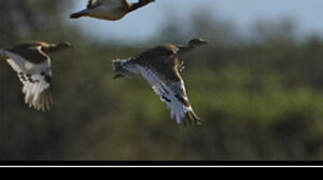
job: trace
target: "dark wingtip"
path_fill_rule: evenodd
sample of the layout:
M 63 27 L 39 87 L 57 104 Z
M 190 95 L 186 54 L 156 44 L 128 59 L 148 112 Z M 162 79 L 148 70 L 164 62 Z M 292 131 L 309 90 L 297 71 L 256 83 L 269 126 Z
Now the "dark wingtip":
M 139 3 L 151 3 L 157 1 L 155 0 L 139 0 Z
M 71 20 L 72 19 L 76 19 L 81 17 L 85 15 L 84 13 L 74 13 L 70 15 Z
M 72 14 L 69 16 L 72 20 L 73 19 L 80 17 L 75 15 L 76 14 Z
M 193 111 L 190 111 L 186 113 L 186 119 L 184 120 L 182 125 L 185 127 L 190 126 L 199 126 L 203 125 L 203 120 L 196 115 Z

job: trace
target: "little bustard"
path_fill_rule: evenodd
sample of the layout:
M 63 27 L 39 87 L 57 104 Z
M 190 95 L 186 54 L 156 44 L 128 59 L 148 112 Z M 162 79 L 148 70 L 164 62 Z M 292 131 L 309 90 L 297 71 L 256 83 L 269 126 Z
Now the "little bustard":
M 114 78 L 118 78 L 126 76 L 132 76 L 137 74 L 141 74 L 152 87 L 156 94 L 160 96 L 161 101 L 166 103 L 171 112 L 171 117 L 176 119 L 177 124 L 181 125 L 194 124 L 201 125 L 201 120 L 195 113 L 189 101 L 183 80 L 180 74 L 181 69 L 183 69 L 183 61 L 179 60 L 178 55 L 185 53 L 207 43 L 207 42 L 202 39 L 193 39 L 189 41 L 188 45 L 182 46 L 171 44 L 162 45 L 146 51 L 137 56 L 126 59 L 121 59 L 113 60 L 113 66 L 115 74 Z
M 39 41 L 35 41 L 16 45 L 12 47 L 4 48 L 0 49 L 0 57 L 8 62 L 8 63 L 18 75 L 19 79 L 23 85 L 22 91 L 25 96 L 25 103 L 29 105 L 29 107 L 35 108 L 37 110 L 43 110 L 41 111 L 49 110 L 53 104 L 51 89 L 51 81 L 52 77 L 51 60 L 47 53 L 59 51 L 68 48 L 72 47 L 69 42 L 55 44 Z
M 150 3 L 156 1 L 154 0 L 140 0 L 136 3 L 131 3 L 126 0 L 89 0 L 86 8 L 85 9 L 70 15 L 70 18 L 78 18 L 86 16 L 105 20 L 114 21 L 118 20 L 122 18 L 127 14 L 133 11 Z

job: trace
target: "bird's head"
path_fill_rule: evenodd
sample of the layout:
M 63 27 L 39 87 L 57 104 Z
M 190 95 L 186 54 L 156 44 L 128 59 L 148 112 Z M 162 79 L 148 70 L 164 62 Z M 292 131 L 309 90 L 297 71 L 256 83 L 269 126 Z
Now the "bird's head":
M 191 47 L 197 47 L 207 44 L 208 42 L 201 38 L 195 38 L 191 40 L 188 42 L 188 45 Z
M 69 42 L 65 41 L 67 42 L 62 42 L 57 44 L 57 48 L 62 49 L 74 48 L 73 47 L 73 45 Z

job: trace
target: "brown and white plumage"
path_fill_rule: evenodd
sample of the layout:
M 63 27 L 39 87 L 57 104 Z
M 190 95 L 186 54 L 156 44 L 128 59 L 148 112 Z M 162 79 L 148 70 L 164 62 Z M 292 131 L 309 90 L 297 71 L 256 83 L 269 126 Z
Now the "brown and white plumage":
M 115 78 L 126 76 L 131 76 L 137 74 L 141 74 L 152 87 L 156 94 L 160 96 L 161 101 L 166 103 L 171 112 L 171 117 L 176 119 L 177 124 L 201 124 L 201 120 L 195 113 L 188 99 L 184 82 L 180 74 L 180 70 L 184 64 L 178 58 L 179 55 L 206 43 L 203 39 L 192 39 L 187 46 L 178 46 L 171 44 L 164 45 L 148 50 L 133 58 L 121 60 L 113 60 L 114 72 L 116 73 Z
M 86 8 L 85 9 L 70 15 L 70 18 L 78 18 L 86 16 L 95 18 L 100 19 L 114 21 L 118 20 L 124 17 L 128 13 L 133 11 L 150 3 L 156 1 L 154 0 L 140 0 L 136 3 L 131 3 L 126 0 L 89 0 Z
M 17 45 L 12 47 L 0 49 L 0 56 L 7 61 L 10 66 L 16 71 L 19 79 L 23 85 L 22 91 L 25 96 L 25 103 L 29 105 L 29 107 L 44 111 L 50 109 L 53 103 L 51 88 L 52 71 L 51 66 L 51 60 L 47 53 L 54 52 L 72 46 L 68 43 L 52 44 L 44 42 L 39 41 L 36 41 Z

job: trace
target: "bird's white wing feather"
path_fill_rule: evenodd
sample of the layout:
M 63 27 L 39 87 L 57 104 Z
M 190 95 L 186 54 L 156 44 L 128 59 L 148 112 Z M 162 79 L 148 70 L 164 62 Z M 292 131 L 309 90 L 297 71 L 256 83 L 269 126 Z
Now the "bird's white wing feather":
M 5 52 L 8 57 L 6 60 L 8 63 L 13 69 L 13 70 L 17 72 L 19 79 L 23 85 L 22 91 L 25 95 L 25 103 L 34 108 L 38 110 L 43 110 L 41 111 L 49 110 L 53 102 L 51 93 L 50 88 L 50 82 L 52 74 L 50 67 L 50 60 L 47 61 L 41 64 L 34 64 L 19 56 L 13 53 L 7 51 Z
M 185 117 L 188 112 L 193 112 L 193 110 L 191 106 L 187 106 L 182 102 L 177 97 L 182 88 L 185 92 L 185 89 L 183 81 L 179 82 L 173 82 L 170 86 L 168 83 L 168 85 L 160 78 L 156 72 L 154 72 L 150 69 L 149 68 L 138 65 L 138 68 L 142 75 L 152 87 L 155 92 L 155 93 L 159 95 L 161 100 L 162 101 L 166 103 L 171 112 L 171 117 L 176 119 L 177 124 L 182 124 Z
M 41 111 L 49 110 L 52 104 L 53 104 L 52 97 L 50 89 L 50 83 L 46 81 L 45 77 L 39 74 L 34 74 L 27 78 L 25 74 L 21 74 L 19 75 L 18 75 L 20 80 L 23 84 L 24 86 L 22 90 L 22 91 L 25 95 L 25 103 L 29 105 L 29 107 L 32 107 L 38 110 L 43 110 Z

